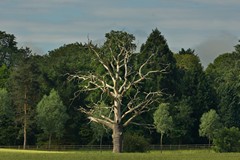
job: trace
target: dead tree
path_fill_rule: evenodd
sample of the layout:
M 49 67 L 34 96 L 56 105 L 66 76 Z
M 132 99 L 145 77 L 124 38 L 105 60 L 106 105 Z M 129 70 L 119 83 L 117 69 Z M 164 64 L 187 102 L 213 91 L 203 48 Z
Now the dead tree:
M 114 32 L 111 36 L 112 39 L 108 40 L 108 45 L 105 44 L 105 51 L 102 50 L 90 44 L 88 46 L 90 50 L 96 58 L 99 63 L 106 71 L 104 75 L 100 75 L 97 73 L 79 73 L 74 75 L 70 75 L 70 79 L 77 79 L 81 82 L 85 84 L 81 91 L 91 91 L 100 90 L 102 94 L 106 94 L 112 100 L 110 108 L 111 114 L 109 116 L 101 115 L 97 117 L 93 114 L 95 109 L 97 105 L 93 105 L 87 108 L 80 107 L 81 112 L 85 113 L 91 121 L 102 124 L 108 127 L 112 130 L 113 146 L 113 153 L 120 153 L 122 150 L 122 136 L 123 128 L 127 126 L 132 122 L 134 118 L 150 110 L 150 106 L 154 103 L 158 101 L 162 93 L 161 91 L 157 91 L 141 92 L 138 88 L 138 86 L 141 86 L 144 81 L 148 79 L 151 74 L 162 74 L 166 70 L 150 70 L 146 71 L 145 68 L 150 62 L 154 54 L 150 56 L 135 69 L 130 62 L 132 62 L 138 54 L 135 54 L 133 49 L 129 46 L 128 40 L 123 41 L 119 35 L 126 34 L 128 33 L 124 32 Z M 123 103 L 123 99 L 128 91 L 134 88 L 134 94 L 128 97 L 128 102 Z M 141 100 L 138 99 L 141 95 Z M 106 50 L 108 51 L 106 57 Z

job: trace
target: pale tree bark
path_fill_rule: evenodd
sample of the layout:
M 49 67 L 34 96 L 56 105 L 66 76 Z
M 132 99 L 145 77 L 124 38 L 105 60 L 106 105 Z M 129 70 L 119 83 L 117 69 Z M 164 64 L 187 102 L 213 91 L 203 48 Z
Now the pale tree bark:
M 114 153 L 118 153 L 122 152 L 122 141 L 123 137 L 122 132 L 122 126 L 119 124 L 115 124 L 113 130 L 112 139 L 113 137 L 113 145 L 114 143 L 113 147 L 113 151 Z
M 89 45 L 90 50 L 92 51 L 97 58 L 97 61 L 103 66 L 106 71 L 106 75 L 99 75 L 96 73 L 86 73 L 88 74 L 81 73 L 73 75 L 69 75 L 69 79 L 77 79 L 81 82 L 87 82 L 81 91 L 90 91 L 101 90 L 103 95 L 105 94 L 112 98 L 112 102 L 110 108 L 113 116 L 100 115 L 102 116 L 98 117 L 94 116 L 94 108 L 98 105 L 94 105 L 88 109 L 81 107 L 80 109 L 83 113 L 87 114 L 89 119 L 94 122 L 102 124 L 110 128 L 113 132 L 112 136 L 113 140 L 113 152 L 116 153 L 122 152 L 122 146 L 123 128 L 129 125 L 133 120 L 133 119 L 141 114 L 150 110 L 149 106 L 154 103 L 157 102 L 162 92 L 161 91 L 142 93 L 137 89 L 135 94 L 128 98 L 129 100 L 126 105 L 123 106 L 122 101 L 125 95 L 130 89 L 139 85 L 145 80 L 153 73 L 159 73 L 165 72 L 165 69 L 161 70 L 154 70 L 143 72 L 145 66 L 149 63 L 151 59 L 154 55 L 151 56 L 142 63 L 137 70 L 134 71 L 130 63 L 130 59 L 135 55 L 132 50 L 127 50 L 123 45 L 118 45 L 119 51 L 118 53 L 114 53 L 111 48 L 109 48 L 110 54 L 110 58 L 106 60 L 103 53 L 100 51 L 96 50 L 94 46 Z M 140 95 L 144 97 L 140 102 L 139 99 Z M 123 43 L 119 40 L 121 44 Z

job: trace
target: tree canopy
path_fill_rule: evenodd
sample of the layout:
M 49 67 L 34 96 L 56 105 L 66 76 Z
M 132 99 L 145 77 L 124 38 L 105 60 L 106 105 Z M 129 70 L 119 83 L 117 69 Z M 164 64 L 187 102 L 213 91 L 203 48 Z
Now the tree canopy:
M 199 135 L 202 136 L 206 136 L 209 140 L 209 144 L 210 146 L 210 142 L 213 138 L 216 133 L 217 130 L 220 130 L 221 125 L 220 122 L 220 117 L 218 115 L 215 110 L 211 109 L 211 110 L 203 114 L 200 120 L 201 122 L 199 131 Z
M 160 104 L 158 108 L 154 113 L 153 117 L 154 119 L 154 124 L 157 131 L 158 132 L 161 134 L 160 143 L 161 147 L 162 146 L 162 142 L 164 134 L 168 134 L 173 128 L 173 123 L 172 116 L 170 116 L 169 111 L 169 104 L 163 103 L 161 104 Z

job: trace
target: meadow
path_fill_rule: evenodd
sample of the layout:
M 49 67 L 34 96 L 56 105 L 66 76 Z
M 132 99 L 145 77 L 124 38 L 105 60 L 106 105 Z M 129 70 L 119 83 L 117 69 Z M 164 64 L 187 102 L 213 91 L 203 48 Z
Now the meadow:
M 162 153 L 158 151 L 152 151 L 148 153 L 130 153 L 114 154 L 109 151 L 99 152 L 101 151 L 68 151 L 66 152 L 40 151 L 18 150 L 6 149 L 0 149 L 0 160 L 56 160 L 240 160 L 240 153 L 216 153 L 212 151 L 204 150 L 200 150 L 178 151 L 165 151 Z

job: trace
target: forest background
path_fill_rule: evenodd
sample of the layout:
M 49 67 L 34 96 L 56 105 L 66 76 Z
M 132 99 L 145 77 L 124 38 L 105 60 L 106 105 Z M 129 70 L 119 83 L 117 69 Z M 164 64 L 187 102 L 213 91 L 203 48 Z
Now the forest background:
M 52 144 L 71 144 L 76 145 L 95 144 L 99 144 L 100 140 L 103 144 L 112 144 L 111 132 L 106 127 L 90 122 L 85 113 L 79 111 L 79 108 L 84 107 L 86 108 L 93 103 L 98 103 L 101 95 L 97 91 L 91 93 L 79 91 L 84 87 L 78 80 L 69 81 L 69 75 L 84 72 L 95 71 L 102 74 L 103 70 L 98 64 L 89 50 L 88 44 L 77 43 L 66 44 L 43 55 L 38 55 L 38 53 L 32 53 L 31 48 L 18 48 L 15 35 L 0 31 L 0 37 L 0 145 L 20 145 L 24 144 L 32 145 L 49 143 L 50 138 Z M 142 91 L 151 90 L 161 90 L 163 94 L 159 103 L 154 103 L 149 111 L 137 116 L 134 120 L 128 127 L 124 129 L 123 133 L 136 133 L 145 137 L 152 144 L 158 144 L 160 141 L 160 136 L 155 129 L 153 116 L 159 105 L 164 103 L 169 106 L 168 111 L 173 123 L 169 132 L 163 140 L 165 144 L 195 144 L 208 143 L 208 139 L 199 135 L 200 120 L 203 114 L 209 112 L 212 108 L 218 114 L 222 125 L 228 128 L 235 127 L 240 128 L 240 86 L 239 82 L 240 54 L 240 45 L 237 44 L 234 51 L 230 53 L 222 53 L 204 70 L 197 54 L 193 49 L 182 49 L 177 53 L 173 53 L 169 48 L 166 40 L 158 29 L 154 29 L 140 49 L 138 59 L 134 59 L 132 63 L 133 68 L 153 54 L 154 56 L 148 68 L 159 69 L 166 69 L 164 73 L 157 75 L 153 75 L 148 82 L 143 83 L 141 87 Z M 104 48 L 104 46 L 97 45 L 93 46 L 98 50 Z M 108 103 L 108 99 L 104 99 L 101 104 L 104 105 Z M 49 109 L 40 106 L 51 106 Z M 121 34 L 126 32 L 119 31 Z

